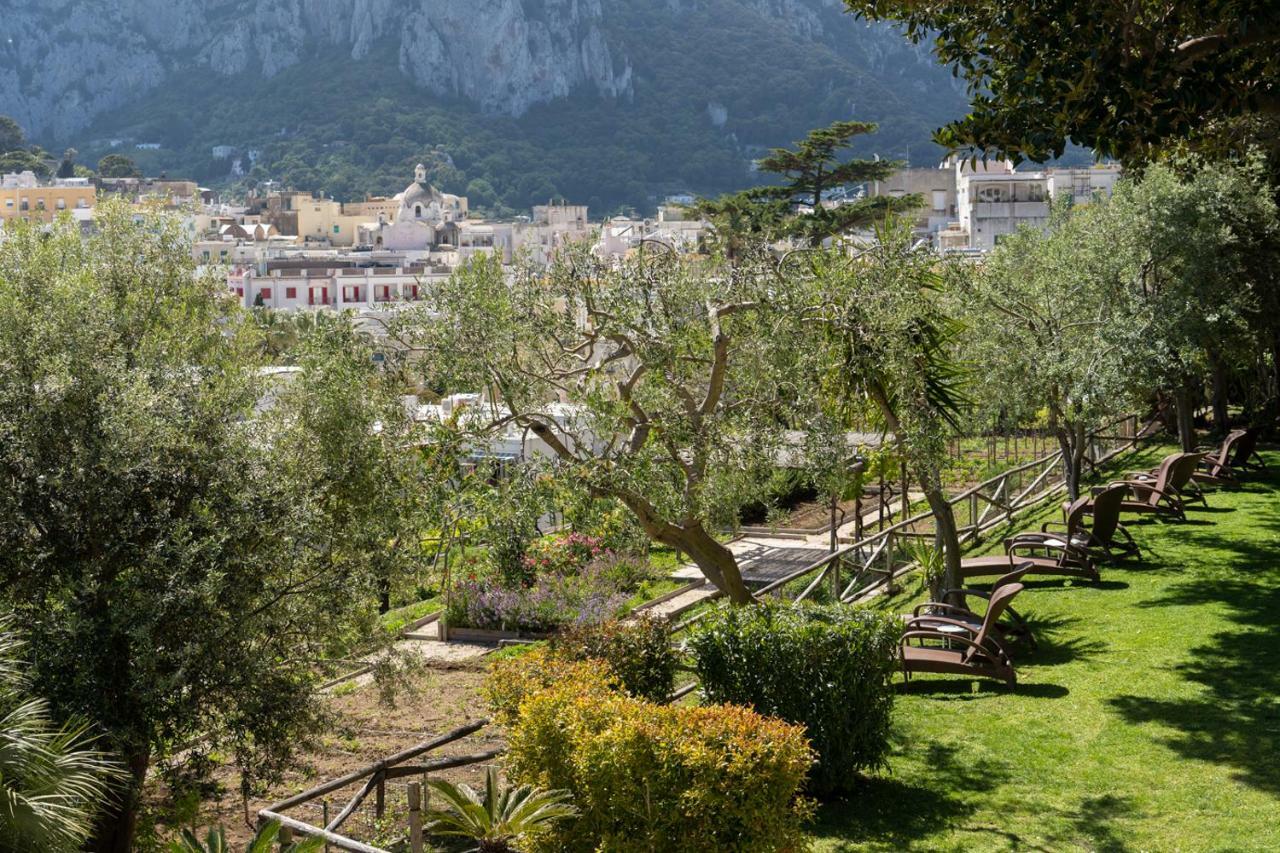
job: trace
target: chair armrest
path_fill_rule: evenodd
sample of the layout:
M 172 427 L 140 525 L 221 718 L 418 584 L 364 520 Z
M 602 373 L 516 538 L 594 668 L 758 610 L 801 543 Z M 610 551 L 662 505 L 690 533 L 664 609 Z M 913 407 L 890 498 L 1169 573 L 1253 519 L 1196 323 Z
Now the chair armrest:
M 930 614 L 921 614 L 921 610 L 925 608 L 938 608 L 950 612 L 971 615 L 977 617 L 977 615 L 968 609 L 957 605 L 953 605 L 942 602 L 927 602 L 918 605 L 914 608 L 912 618 L 924 617 L 941 619 L 946 617 L 938 616 L 930 616 Z
M 997 644 L 992 648 L 981 645 L 969 638 L 959 635 L 921 629 L 912 629 L 903 634 L 899 646 L 906 646 L 909 639 L 930 639 L 951 642 L 958 642 L 970 648 L 976 653 L 984 656 L 990 659 L 994 657 L 1001 663 L 1011 666 L 1011 660 L 1004 648 Z
M 965 596 L 974 596 L 985 600 L 989 600 L 992 593 L 987 591 L 968 588 L 954 588 L 941 591 L 944 598 L 948 597 L 953 594 L 957 594 Z

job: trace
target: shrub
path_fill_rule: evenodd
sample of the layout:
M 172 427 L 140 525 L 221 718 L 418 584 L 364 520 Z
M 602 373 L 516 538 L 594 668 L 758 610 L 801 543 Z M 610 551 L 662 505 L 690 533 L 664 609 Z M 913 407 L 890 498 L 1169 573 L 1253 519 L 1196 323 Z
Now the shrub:
M 661 578 L 661 573 L 655 570 L 646 557 L 633 554 L 623 554 L 607 551 L 592 559 L 583 569 L 584 573 L 596 575 L 603 582 L 623 592 L 632 592 L 646 582 Z
M 573 532 L 566 535 L 542 537 L 531 544 L 525 553 L 524 560 L 527 569 L 534 574 L 544 574 L 549 573 L 561 575 L 571 574 L 580 571 L 593 560 L 609 552 L 598 537 Z
M 569 660 L 603 660 L 625 690 L 633 696 L 661 702 L 666 701 L 674 689 L 677 656 L 670 643 L 669 628 L 664 620 L 646 615 L 629 622 L 611 620 L 594 625 L 566 629 L 551 640 L 551 654 Z
M 541 646 L 519 656 L 497 660 L 492 665 L 485 686 L 486 699 L 495 718 L 504 725 L 511 726 L 516 723 L 521 703 L 529 696 L 558 684 L 576 684 L 582 691 L 595 690 L 602 695 L 610 694 L 620 685 L 605 663 L 599 660 L 573 660 L 553 655 L 547 647 Z
M 509 732 L 508 773 L 518 783 L 569 790 L 581 816 L 558 825 L 551 834 L 534 842 L 536 850 L 606 851 L 778 851 L 799 849 L 803 843 L 801 828 L 811 811 L 810 804 L 797 795 L 813 757 L 801 728 L 737 706 L 675 707 L 643 701 L 608 689 L 598 680 L 565 680 L 525 696 Z
M 849 791 L 858 771 L 882 767 L 887 751 L 893 693 L 890 678 L 896 666 L 896 646 L 902 627 L 893 617 L 840 605 L 798 607 L 765 605 L 748 608 L 732 608 L 711 614 L 686 640 L 706 700 L 748 705 L 762 713 L 804 725 L 819 758 L 808 789 L 817 796 Z

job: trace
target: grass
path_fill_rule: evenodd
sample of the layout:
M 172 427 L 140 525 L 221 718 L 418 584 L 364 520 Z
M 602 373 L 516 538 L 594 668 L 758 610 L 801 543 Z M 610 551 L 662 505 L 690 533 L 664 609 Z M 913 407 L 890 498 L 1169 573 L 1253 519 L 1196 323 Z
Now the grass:
M 889 771 L 867 780 L 855 799 L 822 807 L 810 836 L 816 851 L 889 850 L 1231 850 L 1280 848 L 1280 605 L 1280 458 L 1280 452 L 1265 455 L 1274 473 L 1253 478 L 1239 490 L 1212 492 L 1209 508 L 1192 509 L 1189 522 L 1138 521 L 1130 526 L 1145 551 L 1142 559 L 1104 568 L 1100 585 L 1034 578 L 1015 604 L 1033 621 L 1041 647 L 1016 656 L 1020 684 L 1013 688 L 943 676 L 919 676 L 898 695 Z M 1056 505 L 1015 526 L 1023 530 L 1057 514 Z M 1158 448 L 1130 463 L 1133 468 L 1161 455 Z M 903 595 L 887 604 L 901 611 L 911 596 Z M 988 549 L 1000 541 L 1001 530 L 987 536 Z
M 402 607 L 391 610 L 379 617 L 379 623 L 382 628 L 393 633 L 401 631 L 410 623 L 425 616 L 443 609 L 444 596 L 434 596 Z

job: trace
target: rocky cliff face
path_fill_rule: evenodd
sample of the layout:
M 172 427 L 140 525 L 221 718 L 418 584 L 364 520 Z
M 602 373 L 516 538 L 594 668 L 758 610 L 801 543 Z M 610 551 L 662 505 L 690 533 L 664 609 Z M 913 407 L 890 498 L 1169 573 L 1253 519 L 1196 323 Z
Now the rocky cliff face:
M 466 98 L 488 111 L 519 115 L 535 104 L 553 99 L 585 86 L 610 99 L 631 94 L 631 69 L 625 57 L 617 55 L 605 37 L 601 0 L 179 0 L 0 0 L 0 113 L 12 115 L 35 137 L 65 138 L 99 116 L 160 85 L 173 70 L 195 67 L 226 77 L 248 72 L 271 76 L 304 60 L 315 47 L 340 47 L 359 60 L 381 41 L 398 45 L 399 69 L 434 94 Z

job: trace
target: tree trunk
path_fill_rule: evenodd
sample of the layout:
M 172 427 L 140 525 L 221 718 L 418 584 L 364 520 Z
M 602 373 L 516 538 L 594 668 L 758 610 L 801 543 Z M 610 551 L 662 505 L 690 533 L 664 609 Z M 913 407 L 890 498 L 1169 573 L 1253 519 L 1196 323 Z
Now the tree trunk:
M 1215 433 L 1221 436 L 1225 436 L 1229 430 L 1228 395 L 1228 374 L 1225 362 L 1214 352 L 1210 357 L 1211 367 L 1211 399 L 1214 423 L 1213 428 Z
M 1081 463 L 1083 455 L 1083 448 L 1078 445 L 1082 442 L 1077 441 L 1077 432 L 1072 425 L 1062 424 L 1055 430 L 1062 456 L 1062 465 L 1065 483 L 1069 499 L 1073 501 L 1080 495 Z
M 1196 441 L 1194 427 L 1194 406 L 1192 390 L 1188 381 L 1184 380 L 1179 385 L 1175 392 L 1176 421 L 1179 441 L 1183 451 L 1188 452 L 1194 450 Z
M 126 761 L 127 777 L 118 786 L 115 797 L 106 802 L 97 820 L 94 835 L 87 848 L 94 853 L 132 853 L 142 790 L 149 766 L 150 759 L 149 750 L 145 749 L 130 755 Z
M 676 536 L 658 538 L 663 542 L 686 552 L 707 578 L 728 597 L 735 606 L 755 603 L 754 597 L 744 584 L 736 557 L 726 546 L 717 540 L 699 524 L 678 528 L 679 532 Z
M 838 536 L 837 529 L 838 525 L 839 495 L 834 492 L 830 497 L 830 527 L 829 550 L 834 553 L 838 547 Z
M 385 614 L 389 612 L 390 608 L 390 579 L 384 576 L 379 578 L 377 582 L 379 601 L 379 614 Z
M 919 476 L 920 483 L 935 520 L 935 541 L 943 556 L 943 574 L 937 581 L 937 588 L 931 590 L 934 600 L 939 600 L 942 589 L 956 589 L 962 586 L 960 582 L 961 557 L 958 530 L 952 506 L 947 501 L 939 481 L 927 476 Z

